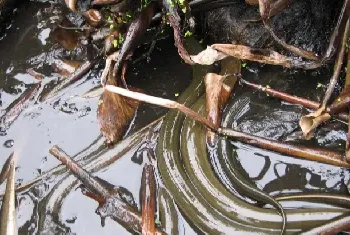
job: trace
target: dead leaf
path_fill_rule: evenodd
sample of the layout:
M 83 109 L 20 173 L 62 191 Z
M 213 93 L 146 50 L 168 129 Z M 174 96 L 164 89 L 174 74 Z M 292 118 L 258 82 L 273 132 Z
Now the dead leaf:
M 107 140 L 107 143 L 113 144 L 119 141 L 122 137 L 128 124 L 129 124 L 135 113 L 139 105 L 139 101 L 125 97 L 107 90 L 104 91 L 99 101 L 97 112 L 97 117 L 99 122 L 100 130 Z M 117 86 L 115 79 L 110 77 L 107 81 L 108 85 L 112 85 Z M 112 71 L 113 67 L 111 66 L 109 73 L 110 76 L 112 76 Z
M 219 127 L 220 117 L 219 119 L 220 114 L 219 109 L 220 111 L 220 94 L 222 89 L 223 83 L 224 80 L 226 76 L 219 75 L 214 73 L 208 73 L 205 77 L 204 79 L 206 92 L 206 105 L 207 119 L 208 119 L 217 127 Z
M 325 112 L 325 108 L 323 105 L 322 107 L 315 111 L 309 114 L 302 117 L 301 118 L 299 122 L 300 127 L 301 127 L 303 134 L 306 140 L 308 140 L 312 138 L 314 133 L 314 130 L 321 124 L 326 121 L 330 119 L 330 117 L 331 117 L 329 113 Z
M 101 21 L 102 20 L 102 16 L 100 12 L 98 10 L 94 9 L 91 9 L 83 13 L 83 15 L 89 24 L 93 26 L 97 26 Z
M 232 74 L 240 73 L 241 69 L 241 64 L 239 60 L 232 58 L 227 58 L 221 61 L 221 75 L 213 73 L 208 73 L 204 79 L 206 91 L 206 107 L 207 119 L 211 122 L 217 127 L 221 126 L 220 125 L 221 115 L 221 109 L 226 103 L 237 80 L 236 76 L 232 76 Z M 207 141 L 210 145 L 215 143 L 215 133 L 211 131 L 207 131 Z
M 247 60 L 256 61 L 256 62 L 269 64 L 276 65 L 281 65 L 288 68 L 293 67 L 293 61 L 289 58 L 277 52 L 272 50 L 264 49 L 251 48 L 247 46 L 242 45 L 226 44 L 213 44 L 211 47 L 216 50 L 227 55 L 237 58 Z
M 214 63 L 227 57 L 227 55 L 226 54 L 213 49 L 212 47 L 208 46 L 207 48 L 196 55 L 194 55 L 190 56 L 191 60 L 196 63 L 198 64 L 205 65 L 210 65 Z
M 55 42 L 58 43 L 66 49 L 69 50 L 74 50 L 79 44 L 79 39 L 82 34 L 77 32 L 74 30 L 67 29 L 57 26 L 50 34 L 51 39 Z M 73 27 L 74 25 L 65 18 L 64 18 L 61 23 L 62 26 L 67 27 Z

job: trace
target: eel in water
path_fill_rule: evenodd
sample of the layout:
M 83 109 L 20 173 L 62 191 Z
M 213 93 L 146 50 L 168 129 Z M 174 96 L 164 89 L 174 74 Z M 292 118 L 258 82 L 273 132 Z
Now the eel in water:
M 203 163 L 199 162 L 194 162 L 186 169 L 183 164 L 186 151 L 190 154 L 201 154 L 196 161 L 208 161 L 208 157 L 205 142 L 205 133 L 206 129 L 200 124 L 194 121 L 185 119 L 185 115 L 176 111 L 169 111 L 164 119 L 158 140 L 156 150 L 159 171 L 164 183 L 183 215 L 190 220 L 197 229 L 206 234 L 234 234 L 238 232 L 241 234 L 279 234 L 281 231 L 281 219 L 276 210 L 255 207 L 235 197 L 227 198 L 231 201 L 229 205 L 220 200 L 228 194 L 224 192 L 225 188 L 217 188 L 219 185 L 206 185 L 209 189 L 199 191 L 196 184 L 203 179 L 196 179 L 197 175 L 192 175 L 187 173 L 189 167 L 195 167 L 200 168 Z M 325 221 L 341 215 L 348 210 L 335 208 L 321 208 L 319 209 L 300 209 L 286 210 L 288 223 L 286 227 L 286 233 L 290 234 L 306 230 L 324 223 Z M 186 91 L 182 94 L 178 101 L 189 107 L 196 103 L 192 108 L 196 111 L 204 111 L 205 104 L 203 95 L 204 91 L 204 85 L 202 79 L 210 69 L 196 64 L 193 68 L 193 81 Z M 197 136 L 186 139 L 182 138 L 182 132 Z M 203 143 L 198 145 L 197 140 Z M 228 212 L 223 215 L 222 211 Z M 212 201 L 216 198 L 215 203 Z M 214 179 L 209 179 L 209 182 Z M 255 193 L 248 190 L 248 192 Z

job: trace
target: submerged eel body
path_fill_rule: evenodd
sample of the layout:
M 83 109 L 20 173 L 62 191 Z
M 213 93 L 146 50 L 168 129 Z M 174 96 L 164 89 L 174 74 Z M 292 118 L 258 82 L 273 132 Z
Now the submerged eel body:
M 206 234 L 248 234 L 279 234 L 281 230 L 281 218 L 276 210 L 259 208 L 249 204 L 232 195 L 228 191 L 216 178 L 210 168 L 205 169 L 201 167 L 209 164 L 205 141 L 205 128 L 200 124 L 189 119 L 185 119 L 184 115 L 176 111 L 169 111 L 164 120 L 159 136 L 156 150 L 159 170 L 164 183 L 181 211 L 193 224 L 197 229 Z M 340 209 L 321 208 L 323 209 L 300 209 L 286 210 L 287 219 L 288 223 L 286 233 L 290 234 L 311 228 L 322 224 L 327 220 L 343 214 L 348 210 Z M 193 80 L 190 86 L 179 98 L 179 102 L 191 107 L 196 111 L 204 111 L 205 104 L 203 95 L 204 89 L 202 79 L 208 71 L 208 67 L 196 65 L 193 68 Z M 202 174 L 198 175 L 201 170 Z

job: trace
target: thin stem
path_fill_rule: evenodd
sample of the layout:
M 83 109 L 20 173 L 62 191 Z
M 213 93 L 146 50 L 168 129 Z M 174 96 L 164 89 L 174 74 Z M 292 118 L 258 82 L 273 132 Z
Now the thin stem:
M 340 154 L 331 151 L 320 149 L 294 145 L 267 139 L 245 133 L 231 129 L 222 127 L 218 129 L 218 133 L 227 136 L 231 137 L 238 141 L 255 146 L 269 150 L 275 151 L 280 153 L 298 157 L 314 161 L 316 161 L 342 167 L 350 168 L 350 164 L 349 164 L 342 160 L 343 156 Z
M 172 109 L 176 109 L 182 112 L 187 115 L 193 119 L 202 123 L 209 128 L 213 130 L 217 130 L 217 127 L 212 123 L 210 121 L 203 117 L 199 114 L 191 109 L 181 104 L 171 100 L 152 96 L 137 92 L 136 92 L 115 86 L 111 85 L 106 85 L 105 88 L 107 90 L 118 94 L 124 96 L 141 101 L 153 104 Z
M 280 91 L 275 90 L 271 88 L 264 87 L 261 85 L 255 84 L 241 78 L 240 78 L 239 82 L 251 88 L 261 91 L 272 96 L 273 97 L 278 98 L 285 101 L 289 103 L 301 105 L 306 108 L 307 108 L 315 110 L 319 109 L 320 103 L 304 98 L 293 95 L 288 94 Z M 345 113 L 339 113 L 334 115 L 341 120 L 346 121 L 350 120 L 349 119 L 349 115 Z M 326 107 L 327 112 L 331 111 L 330 107 Z
M 329 83 L 328 87 L 325 93 L 325 96 L 322 103 L 322 106 L 326 106 L 334 90 L 336 83 L 337 85 L 338 80 L 341 70 L 343 63 L 345 53 L 346 43 L 348 39 L 349 31 L 349 19 L 346 24 L 346 25 L 342 42 L 341 41 L 340 49 L 337 55 L 334 67 L 334 71 Z

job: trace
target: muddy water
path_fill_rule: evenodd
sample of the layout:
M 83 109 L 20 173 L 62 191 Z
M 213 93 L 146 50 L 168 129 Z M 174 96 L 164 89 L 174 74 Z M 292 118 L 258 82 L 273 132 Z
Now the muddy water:
M 46 3 L 29 2 L 20 6 L 5 36 L 0 42 L 0 68 L 1 110 L 4 111 L 24 93 L 39 81 L 25 71 L 30 68 L 44 75 L 39 92 L 29 103 L 27 107 L 6 131 L 1 131 L 0 142 L 0 166 L 4 163 L 7 157 L 12 151 L 16 151 L 18 166 L 16 173 L 17 185 L 22 185 L 60 163 L 47 152 L 55 143 L 72 156 L 77 154 L 92 145 L 92 149 L 104 148 L 97 123 L 96 114 L 98 97 L 86 99 L 79 97 L 92 88 L 99 85 L 99 76 L 103 67 L 103 63 L 98 64 L 80 80 L 49 99 L 44 100 L 41 95 L 51 89 L 63 77 L 51 68 L 55 60 L 65 58 L 84 60 L 87 52 L 79 48 L 69 52 L 56 43 L 50 35 L 65 10 L 59 6 Z M 66 180 L 63 185 L 57 186 L 63 176 L 52 176 L 32 186 L 19 194 L 18 224 L 21 234 L 128 234 L 125 229 L 107 218 L 105 227 L 101 227 L 100 219 L 94 212 L 97 206 L 95 202 L 83 196 L 79 190 L 63 191 L 70 186 L 72 181 Z M 231 142 L 235 146 L 242 165 L 252 179 L 256 180 L 258 186 L 271 193 L 276 194 L 283 192 L 310 191 L 318 190 L 344 193 L 349 176 L 347 171 L 325 165 L 283 156 L 239 143 Z M 302 142 L 297 124 L 298 117 L 307 111 L 299 107 L 280 102 L 270 97 L 238 87 L 236 94 L 231 97 L 231 105 L 237 102 L 243 103 L 241 111 L 235 117 L 234 127 L 258 135 L 270 138 Z M 159 40 L 149 64 L 142 60 L 130 66 L 128 74 L 129 83 L 143 89 L 149 94 L 173 99 L 186 88 L 191 77 L 191 69 L 180 61 L 171 39 Z M 320 100 L 324 87 L 320 86 L 328 79 L 330 71 L 326 69 L 316 72 L 287 72 L 282 69 L 248 64 L 243 74 L 246 79 L 316 100 Z M 137 147 L 113 164 L 100 170 L 96 174 L 111 183 L 122 186 L 131 192 L 138 204 L 142 167 L 142 153 L 137 153 Z M 331 148 L 340 152 L 344 147 L 346 125 L 333 120 L 316 133 L 317 138 L 307 144 Z M 143 105 L 139 108 L 127 136 L 166 113 L 164 109 L 149 105 Z M 183 222 L 180 230 L 189 234 L 195 234 L 187 223 Z M 266 173 L 260 174 L 267 159 L 272 162 Z M 135 56 L 146 50 L 144 47 Z

